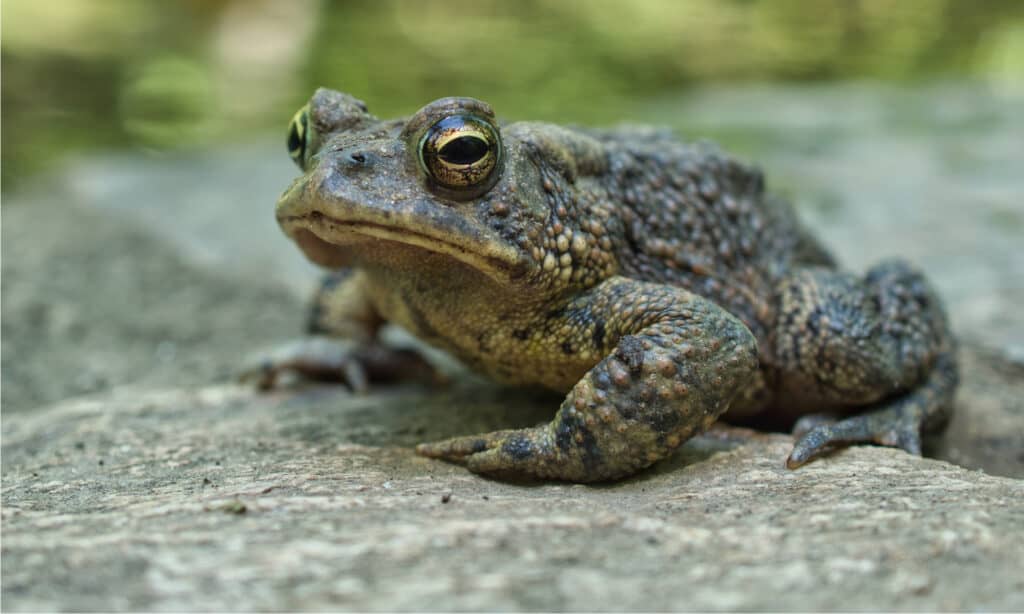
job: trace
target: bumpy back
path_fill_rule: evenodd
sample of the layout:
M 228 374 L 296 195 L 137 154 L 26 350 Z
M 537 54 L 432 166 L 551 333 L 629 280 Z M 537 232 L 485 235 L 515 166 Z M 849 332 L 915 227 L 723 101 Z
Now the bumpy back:
M 797 265 L 834 266 L 832 257 L 805 231 L 788 202 L 765 193 L 762 171 L 737 161 L 709 143 L 682 144 L 668 131 L 645 128 L 622 128 L 611 131 L 591 132 L 608 149 L 609 169 L 601 180 L 610 197 L 620 204 L 617 213 L 621 220 L 623 237 L 616 251 L 623 273 L 631 277 L 679 285 L 712 299 L 742 318 L 760 338 L 774 312 L 772 302 L 776 280 Z

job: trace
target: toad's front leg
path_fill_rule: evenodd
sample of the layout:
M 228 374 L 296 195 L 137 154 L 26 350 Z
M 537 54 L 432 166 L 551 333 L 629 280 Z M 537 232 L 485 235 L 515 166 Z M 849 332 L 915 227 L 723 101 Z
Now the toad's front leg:
M 241 370 L 240 379 L 255 381 L 260 389 L 272 389 L 282 373 L 294 373 L 309 379 L 343 382 L 356 392 L 365 392 L 371 383 L 404 380 L 418 380 L 428 382 L 441 382 L 444 378 L 418 352 L 391 347 L 379 341 L 377 333 L 385 321 L 368 299 L 367 278 L 361 271 L 339 270 L 326 275 L 314 297 L 307 328 L 310 335 L 251 358 Z
M 710 426 L 728 407 L 733 398 L 751 380 L 758 366 L 756 339 L 740 321 L 715 304 L 679 288 L 613 277 L 566 306 L 559 317 L 565 320 L 552 329 L 565 331 L 567 343 L 586 344 L 605 355 L 571 390 L 551 423 L 541 426 L 452 439 L 419 446 L 416 451 L 426 456 L 464 463 L 472 471 L 511 477 L 527 476 L 585 482 L 613 479 L 629 475 L 662 459 L 687 439 Z

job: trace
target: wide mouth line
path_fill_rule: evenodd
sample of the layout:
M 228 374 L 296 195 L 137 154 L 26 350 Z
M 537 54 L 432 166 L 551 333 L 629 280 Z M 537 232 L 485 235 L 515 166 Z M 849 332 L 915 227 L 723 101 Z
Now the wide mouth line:
M 495 272 L 510 274 L 515 265 L 499 257 L 485 255 L 449 241 L 437 236 L 406 228 L 398 228 L 372 222 L 341 220 L 316 211 L 311 213 L 281 217 L 279 221 L 283 226 L 296 225 L 312 232 L 317 238 L 326 243 L 337 246 L 343 245 L 324 232 L 326 225 L 332 226 L 364 236 L 376 238 L 421 248 L 438 253 L 449 255 L 459 260 L 475 266 L 483 265 Z

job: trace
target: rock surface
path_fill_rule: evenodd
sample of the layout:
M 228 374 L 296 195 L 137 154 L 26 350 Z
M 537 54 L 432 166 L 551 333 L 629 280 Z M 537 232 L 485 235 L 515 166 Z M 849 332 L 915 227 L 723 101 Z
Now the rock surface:
M 449 388 L 399 387 L 356 397 L 332 387 L 298 387 L 263 396 L 228 382 L 240 356 L 293 336 L 304 318 L 303 297 L 315 274 L 273 226 L 269 204 L 294 172 L 277 146 L 202 154 L 182 160 L 96 159 L 74 165 L 28 192 L 3 199 L 2 597 L 5 610 L 535 609 L 779 609 L 1024 610 L 1024 577 L 1017 571 L 1024 540 L 1024 336 L 1021 232 L 1024 228 L 1024 123 L 1021 96 L 958 85 L 911 91 L 844 86 L 797 90 L 745 89 L 706 93 L 685 104 L 652 105 L 653 116 L 686 117 L 685 134 L 744 135 L 747 152 L 764 162 L 770 182 L 791 192 L 812 226 L 856 269 L 886 255 L 903 254 L 921 264 L 941 289 L 963 343 L 964 375 L 954 422 L 945 436 L 928 444 L 929 460 L 871 446 L 851 449 L 792 472 L 782 468 L 790 437 L 724 428 L 690 442 L 671 459 L 628 481 L 598 486 L 504 484 L 412 455 L 413 443 L 453 435 L 536 423 L 549 417 L 558 400 L 542 394 L 501 389 L 458 370 Z
M 512 485 L 480 479 L 455 467 L 416 457 L 409 448 L 415 441 L 538 419 L 538 400 L 498 391 L 488 384 L 469 381 L 429 396 L 414 388 L 394 389 L 360 399 L 327 387 L 261 397 L 239 386 L 157 391 L 122 390 L 93 399 L 68 401 L 4 425 L 3 591 L 7 609 L 256 610 L 337 609 L 374 610 L 497 610 L 811 609 L 1010 610 L 1024 607 L 1024 577 L 1019 572 L 1019 557 L 1024 548 L 1024 483 L 880 448 L 855 448 L 792 472 L 781 465 L 792 441 L 785 436 L 722 430 L 692 441 L 671 459 L 631 480 L 607 486 Z

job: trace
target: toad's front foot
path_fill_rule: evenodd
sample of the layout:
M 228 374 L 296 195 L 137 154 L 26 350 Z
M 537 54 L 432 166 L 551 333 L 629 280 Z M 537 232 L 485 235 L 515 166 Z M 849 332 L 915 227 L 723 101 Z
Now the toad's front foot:
M 364 343 L 321 336 L 311 336 L 279 347 L 254 358 L 242 369 L 239 379 L 243 381 L 254 381 L 261 390 L 272 389 L 282 375 L 292 373 L 308 379 L 343 383 L 355 392 L 362 393 L 367 391 L 371 382 L 392 382 L 402 380 L 413 380 L 437 383 L 444 381 L 444 377 L 418 353 L 412 350 L 392 348 L 377 342 Z
M 579 473 L 579 469 L 566 467 L 567 457 L 556 448 L 546 426 L 532 428 L 505 430 L 473 436 L 464 436 L 436 442 L 420 444 L 415 448 L 418 454 L 463 465 L 473 472 L 514 478 L 531 477 L 561 477 L 572 480 L 566 475 Z

